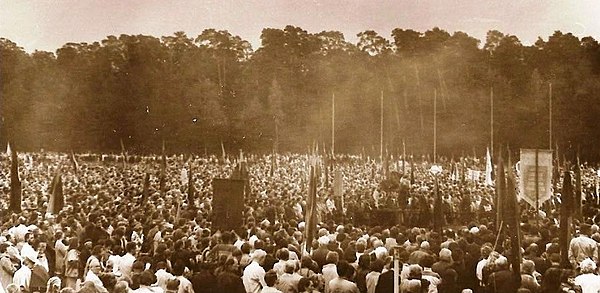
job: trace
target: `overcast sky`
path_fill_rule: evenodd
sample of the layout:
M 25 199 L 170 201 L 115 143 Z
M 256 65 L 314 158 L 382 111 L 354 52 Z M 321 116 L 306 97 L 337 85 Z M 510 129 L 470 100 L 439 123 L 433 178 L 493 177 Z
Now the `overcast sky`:
M 141 34 L 157 36 L 170 35 L 177 31 L 183 31 L 193 38 L 207 28 L 224 29 L 251 42 L 255 50 L 260 44 L 260 33 L 263 28 L 282 28 L 289 24 L 298 26 L 312 33 L 328 30 L 342 31 L 348 41 L 355 42 L 357 33 L 371 28 L 389 39 L 393 28 L 408 28 L 423 32 L 436 26 L 451 32 L 463 31 L 485 43 L 485 35 L 488 30 L 495 29 L 507 34 L 514 34 L 525 44 L 531 44 L 540 36 L 545 39 L 555 31 L 570 32 L 579 37 L 591 36 L 600 41 L 600 0 L 437 0 L 433 1 L 421 0 L 254 0 L 239 1 L 225 0 L 181 1 L 151 0 L 56 0 L 52 1 L 14 0 L 0 0 L 0 37 L 7 38 L 29 51 L 38 50 L 54 51 L 67 42 L 90 42 L 102 40 L 106 35 Z

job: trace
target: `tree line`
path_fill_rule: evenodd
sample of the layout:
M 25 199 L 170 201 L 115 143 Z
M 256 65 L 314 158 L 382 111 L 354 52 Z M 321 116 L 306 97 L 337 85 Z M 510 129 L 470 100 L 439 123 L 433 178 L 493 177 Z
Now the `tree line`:
M 335 152 L 379 154 L 380 119 L 383 114 L 384 142 L 389 153 L 401 152 L 403 141 L 408 152 L 422 154 L 433 153 L 434 98 L 437 102 L 437 143 L 439 155 L 454 156 L 482 152 L 490 143 L 491 104 L 493 96 L 495 146 L 508 145 L 512 148 L 555 148 L 578 151 L 589 159 L 600 157 L 597 144 L 600 133 L 598 93 L 600 89 L 600 45 L 591 37 L 580 38 L 559 31 L 530 45 L 523 45 L 517 36 L 489 30 L 484 43 L 461 31 L 450 33 L 437 27 L 424 32 L 397 28 L 387 38 L 371 30 L 359 33 L 357 44 L 346 41 L 342 33 L 335 31 L 312 33 L 293 25 L 281 29 L 267 28 L 262 31 L 260 47 L 254 50 L 248 42 L 223 30 L 207 29 L 194 38 L 179 31 L 170 36 L 125 35 L 111 36 L 93 43 L 67 43 L 54 52 L 36 51 L 30 54 L 8 39 L 0 38 L 0 66 L 1 106 L 0 146 L 9 141 L 20 150 L 40 150 L 119 152 L 121 139 L 130 153 L 159 153 L 163 139 L 171 152 L 221 152 L 221 142 L 228 152 L 236 153 L 238 149 L 255 152 L 285 151 L 304 152 L 314 143 L 331 148 L 332 102 L 335 95 Z M 549 142 L 550 94 L 552 98 L 552 147 Z M 383 113 L 379 109 L 383 95 Z

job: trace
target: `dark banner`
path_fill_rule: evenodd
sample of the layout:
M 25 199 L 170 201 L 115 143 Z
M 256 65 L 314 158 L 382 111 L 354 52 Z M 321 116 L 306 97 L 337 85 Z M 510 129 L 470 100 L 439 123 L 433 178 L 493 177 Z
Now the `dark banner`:
M 213 189 L 213 229 L 218 229 L 222 231 L 228 231 L 236 229 L 243 225 L 244 197 L 244 187 L 246 183 L 246 180 L 224 179 L 213 179 L 212 183 Z

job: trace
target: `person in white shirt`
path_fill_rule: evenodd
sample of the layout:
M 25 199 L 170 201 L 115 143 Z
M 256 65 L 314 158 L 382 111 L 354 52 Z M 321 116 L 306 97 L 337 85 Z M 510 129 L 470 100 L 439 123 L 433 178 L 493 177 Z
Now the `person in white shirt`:
M 337 252 L 329 251 L 326 257 L 326 263 L 323 267 L 322 269 L 322 273 L 325 284 L 324 292 L 326 293 L 330 293 L 329 286 L 330 281 L 339 277 L 337 271 L 337 267 L 336 265 L 339 260 L 339 256 Z
M 31 279 L 32 269 L 35 263 L 35 259 L 30 255 L 24 256 L 23 265 L 15 273 L 13 277 L 13 283 L 17 285 L 23 291 L 29 291 L 29 286 Z
M 582 293 L 595 293 L 600 292 L 600 276 L 595 274 L 597 268 L 595 262 L 588 258 L 583 260 L 580 266 L 581 271 L 581 275 L 577 276 L 574 281 L 575 285 L 579 285 L 582 289 Z
M 102 268 L 100 262 L 96 259 L 92 259 L 89 264 L 89 269 L 85 277 L 84 283 L 85 282 L 91 282 L 98 288 L 102 288 L 103 284 L 99 277 L 100 272 L 101 274 Z
M 244 270 L 243 274 L 242 279 L 245 289 L 247 293 L 257 293 L 261 292 L 261 289 L 267 286 L 264 278 L 265 276 L 265 271 L 262 265 L 264 262 L 266 256 L 266 252 L 260 249 L 253 251 L 252 256 L 252 261 Z
M 178 261 L 174 264 L 173 269 L 173 273 L 180 284 L 179 285 L 177 293 L 194 293 L 194 290 L 191 282 L 185 277 L 183 275 L 186 268 L 184 263 Z
M 156 266 L 156 270 L 155 274 L 157 279 L 157 285 L 162 288 L 166 291 L 167 289 L 167 282 L 174 277 L 172 274 L 166 271 L 167 267 L 166 263 L 164 262 L 158 262 Z
M 63 241 L 64 241 L 64 233 L 60 230 L 55 231 L 55 239 L 57 239 L 54 244 L 55 256 L 55 275 L 63 278 L 65 271 L 65 265 L 64 267 L 65 260 L 68 250 L 68 248 Z
M 134 263 L 136 259 L 135 255 L 137 254 L 137 244 L 133 242 L 129 242 L 126 246 L 126 254 L 120 258 L 119 265 L 119 270 L 122 274 L 125 277 L 130 278 L 133 264 Z

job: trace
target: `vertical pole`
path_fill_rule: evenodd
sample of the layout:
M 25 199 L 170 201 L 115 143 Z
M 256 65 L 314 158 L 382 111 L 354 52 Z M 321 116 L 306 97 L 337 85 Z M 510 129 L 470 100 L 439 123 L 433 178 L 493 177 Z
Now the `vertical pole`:
M 403 148 L 402 163 L 403 161 L 402 166 L 402 171 L 403 175 L 405 174 L 405 170 L 406 156 L 406 150 L 404 138 L 402 142 L 403 146 Z
M 381 91 L 380 106 L 380 159 L 383 167 L 383 143 L 384 139 L 383 137 L 384 125 L 383 106 L 384 101 L 383 90 Z
M 536 208 L 535 213 L 536 223 L 539 228 L 539 217 L 538 219 L 539 211 L 539 163 L 538 158 L 539 160 L 539 151 L 537 148 L 535 151 L 535 190 Z
M 332 148 L 332 155 L 336 154 L 335 153 L 335 95 L 333 92 L 332 97 Z
M 552 145 L 552 83 L 549 83 L 549 149 L 551 149 Z
M 434 89 L 434 121 L 433 119 L 434 125 L 433 133 L 434 135 L 434 143 L 433 148 L 434 146 L 433 153 L 433 163 L 436 163 L 437 153 L 437 91 L 438 90 Z
M 393 274 L 394 280 L 393 285 L 394 283 L 393 293 L 400 293 L 400 285 L 399 281 L 400 277 L 400 267 L 399 258 L 398 247 L 394 247 L 394 269 Z
M 493 157 L 494 153 L 494 148 L 493 150 L 494 144 L 494 106 L 493 91 L 493 87 L 491 87 L 490 90 L 490 135 L 490 146 L 491 154 Z

